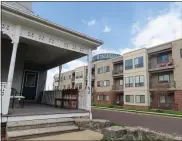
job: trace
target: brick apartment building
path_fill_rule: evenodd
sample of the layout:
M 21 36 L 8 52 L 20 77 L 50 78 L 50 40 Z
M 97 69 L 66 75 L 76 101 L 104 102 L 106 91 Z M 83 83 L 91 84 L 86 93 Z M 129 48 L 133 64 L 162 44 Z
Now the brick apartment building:
M 115 104 L 122 105 L 125 107 L 132 107 L 140 109 L 156 108 L 178 110 L 182 111 L 182 38 L 174 41 L 168 42 L 163 44 L 148 48 L 143 48 L 130 52 L 126 53 L 122 56 L 117 55 L 115 56 L 98 59 L 98 55 L 93 57 L 92 72 L 92 91 L 93 95 L 92 99 L 94 104 Z M 61 82 L 59 87 L 60 89 L 73 88 L 77 87 L 81 89 L 86 86 L 87 72 L 87 67 L 83 66 L 71 71 L 66 72 L 61 74 Z M 58 75 L 55 75 L 54 88 L 58 88 L 56 83 L 58 82 Z

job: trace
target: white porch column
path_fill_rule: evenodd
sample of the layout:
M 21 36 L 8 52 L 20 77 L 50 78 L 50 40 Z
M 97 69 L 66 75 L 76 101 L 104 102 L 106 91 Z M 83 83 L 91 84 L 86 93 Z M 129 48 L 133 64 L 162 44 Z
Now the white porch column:
M 16 29 L 15 33 L 15 37 L 12 39 L 13 47 L 11 58 L 9 70 L 8 74 L 7 85 L 6 89 L 5 94 L 2 99 L 2 114 L 5 115 L 3 114 L 8 114 L 9 104 L 10 100 L 11 90 L 13 78 L 15 65 L 16 57 L 17 50 L 19 41 L 20 33 L 20 26 L 17 26 Z
M 87 83 L 87 109 L 90 113 L 90 119 L 92 119 L 91 106 L 91 93 L 92 95 L 91 88 L 91 76 L 92 62 L 92 51 L 93 50 L 89 49 L 88 58 L 88 68 Z

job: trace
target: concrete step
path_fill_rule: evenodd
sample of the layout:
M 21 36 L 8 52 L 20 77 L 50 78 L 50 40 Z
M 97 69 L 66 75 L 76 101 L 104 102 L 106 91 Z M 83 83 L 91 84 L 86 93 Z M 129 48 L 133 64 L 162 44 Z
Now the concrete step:
M 60 133 L 71 132 L 75 131 L 79 131 L 78 127 L 74 125 L 69 125 L 67 126 L 60 126 L 45 128 L 41 128 L 31 129 L 23 130 L 9 131 L 7 132 L 8 140 L 20 140 L 25 139 L 38 137 L 57 134 Z
M 9 122 L 7 123 L 8 131 L 23 130 L 29 129 L 42 128 L 46 128 L 50 127 L 61 126 L 74 125 L 74 120 L 71 118 L 55 118 L 51 119 L 34 120 L 18 121 Z

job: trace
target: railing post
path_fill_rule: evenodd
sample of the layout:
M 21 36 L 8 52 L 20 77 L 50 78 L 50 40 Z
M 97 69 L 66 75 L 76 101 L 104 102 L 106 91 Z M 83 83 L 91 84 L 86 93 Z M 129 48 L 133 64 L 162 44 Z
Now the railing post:
M 2 114 L 4 115 L 8 114 L 9 104 L 10 100 L 11 90 L 13 79 L 15 65 L 16 59 L 17 50 L 18 46 L 19 40 L 21 29 L 21 28 L 22 27 L 18 26 L 17 25 L 14 37 L 14 39 L 12 39 L 13 47 L 12 51 L 10 64 L 9 69 L 7 82 L 7 86 L 5 92 L 5 94 L 2 99 L 3 104 L 2 105 Z
M 92 51 L 93 50 L 89 49 L 88 58 L 88 67 L 87 82 L 87 103 L 86 101 L 87 107 L 88 112 L 89 110 L 90 115 L 90 119 L 92 119 L 91 106 L 91 93 L 92 95 L 91 88 L 91 78 L 92 80 L 91 76 L 92 62 L 91 64 L 92 58 Z

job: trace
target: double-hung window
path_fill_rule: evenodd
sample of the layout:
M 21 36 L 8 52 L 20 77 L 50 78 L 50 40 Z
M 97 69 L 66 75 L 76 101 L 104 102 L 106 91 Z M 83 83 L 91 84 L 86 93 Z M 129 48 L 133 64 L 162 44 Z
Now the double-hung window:
M 101 67 L 102 68 L 98 68 L 98 74 L 104 73 L 103 72 L 103 68 Z
M 133 87 L 133 76 L 129 77 L 125 77 L 125 87 Z
M 109 66 L 105 66 L 104 69 L 104 73 L 109 72 Z
M 97 87 L 102 87 L 102 82 L 101 81 L 97 81 Z
M 136 100 L 135 98 L 136 103 L 145 103 L 145 95 L 136 95 Z
M 133 60 L 131 59 L 129 60 L 125 60 L 125 70 L 129 70 L 133 68 Z
M 134 103 L 134 96 L 132 95 L 126 95 L 125 97 L 125 101 L 130 103 Z
M 170 81 L 170 77 L 167 73 L 167 75 L 160 75 L 159 78 L 159 82 L 162 82 L 160 83 L 165 82 L 169 82 Z
M 135 87 L 145 86 L 144 85 L 144 76 L 142 75 L 140 76 L 135 76 Z
M 135 58 L 134 64 L 135 62 L 135 68 L 139 68 L 144 66 L 143 60 L 143 56 Z
M 106 87 L 110 85 L 110 81 L 109 80 L 105 80 L 104 83 L 104 87 Z

